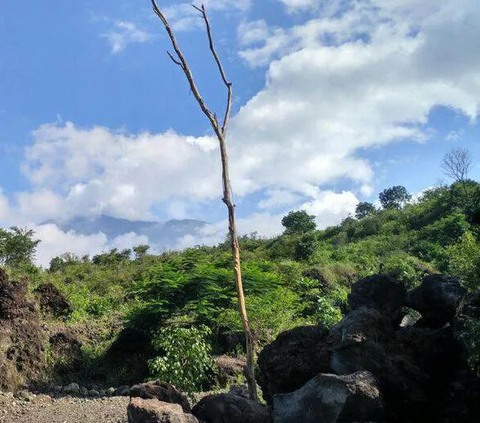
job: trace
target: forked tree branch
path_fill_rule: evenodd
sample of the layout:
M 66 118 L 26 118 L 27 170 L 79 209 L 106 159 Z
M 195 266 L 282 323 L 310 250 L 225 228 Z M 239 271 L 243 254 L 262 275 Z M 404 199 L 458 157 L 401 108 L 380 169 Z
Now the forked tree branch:
M 200 93 L 188 64 L 183 53 L 180 48 L 170 25 L 164 14 L 156 3 L 156 0 L 151 0 L 152 6 L 155 13 L 161 20 L 166 30 L 176 54 L 178 56 L 178 60 L 174 58 L 172 54 L 168 53 L 170 58 L 181 67 L 187 79 L 193 94 L 201 109 L 209 120 L 215 132 L 220 132 L 218 121 L 214 115 L 207 106 Z
M 199 104 L 203 112 L 209 120 L 216 134 L 225 137 L 227 131 L 231 113 L 233 95 L 232 88 L 232 84 L 228 79 L 215 47 L 209 19 L 204 6 L 199 7 L 191 5 L 201 13 L 202 18 L 205 22 L 210 50 L 213 56 L 219 71 L 222 80 L 227 89 L 228 94 L 227 99 L 227 104 L 223 121 L 221 127 L 216 116 L 206 104 L 196 84 L 188 63 L 182 51 L 179 46 L 172 29 L 166 17 L 155 0 L 151 0 L 152 6 L 155 13 L 161 20 L 166 30 L 178 59 L 176 59 L 172 53 L 167 52 L 171 60 L 176 64 L 181 67 L 189 83 L 192 92 L 196 100 Z
M 199 11 L 205 23 L 209 42 L 209 47 L 212 54 L 214 58 L 216 63 L 223 82 L 227 88 L 228 94 L 226 111 L 222 125 L 222 131 L 225 136 L 228 127 L 231 112 L 232 102 L 232 83 L 228 79 L 222 64 L 216 51 L 214 43 L 210 24 L 206 10 L 204 4 L 200 8 L 194 5 L 192 5 L 195 9 Z

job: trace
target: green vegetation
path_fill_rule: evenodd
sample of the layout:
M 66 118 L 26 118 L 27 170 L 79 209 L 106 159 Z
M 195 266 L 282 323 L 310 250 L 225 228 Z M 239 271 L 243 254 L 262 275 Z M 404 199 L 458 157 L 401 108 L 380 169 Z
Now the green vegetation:
M 199 392 L 207 386 L 209 376 L 213 373 L 213 360 L 211 354 L 211 347 L 207 341 L 207 337 L 212 334 L 207 326 L 189 327 L 191 328 L 178 327 L 174 325 L 165 327 L 158 332 L 154 339 L 154 346 L 158 355 L 154 359 L 150 360 L 149 365 L 152 375 L 160 380 L 168 382 L 192 396 L 195 392 Z
M 290 212 L 282 221 L 286 233 L 272 239 L 259 239 L 254 235 L 241 237 L 245 291 L 252 328 L 259 348 L 274 339 L 279 332 L 304 324 L 320 324 L 330 327 L 340 320 L 346 310 L 347 296 L 352 284 L 359 278 L 380 272 L 385 272 L 404 282 L 408 288 L 415 287 L 426 274 L 440 272 L 456 276 L 471 293 L 479 290 L 480 272 L 480 184 L 472 181 L 460 181 L 451 185 L 429 189 L 415 202 L 405 203 L 409 196 L 402 187 L 394 187 L 381 193 L 384 208 L 379 210 L 367 203 L 360 203 L 355 218 L 348 217 L 339 225 L 317 231 L 313 218 L 304 211 Z M 190 248 L 182 252 L 168 252 L 158 255 L 149 254 L 148 245 L 122 251 L 115 250 L 89 258 L 67 254 L 53 259 L 48 270 L 35 269 L 31 263 L 36 245 L 33 233 L 14 229 L 0 232 L 0 257 L 10 273 L 17 277 L 28 276 L 32 289 L 45 282 L 51 282 L 68 298 L 74 310 L 64 325 L 87 327 L 93 334 L 90 347 L 100 356 L 115 339 L 122 326 L 138 329 L 152 338 L 155 352 L 150 361 L 151 374 L 170 380 L 190 392 L 200 388 L 204 375 L 211 371 L 211 354 L 242 353 L 244 346 L 240 335 L 242 330 L 238 314 L 228 240 L 218 246 Z M 464 335 L 472 366 L 478 368 L 480 360 L 479 321 L 469 321 Z M 184 367 L 185 359 L 192 363 L 193 377 Z M 45 324 L 59 325 L 59 321 L 49 317 Z M 239 337 L 233 346 L 228 342 Z

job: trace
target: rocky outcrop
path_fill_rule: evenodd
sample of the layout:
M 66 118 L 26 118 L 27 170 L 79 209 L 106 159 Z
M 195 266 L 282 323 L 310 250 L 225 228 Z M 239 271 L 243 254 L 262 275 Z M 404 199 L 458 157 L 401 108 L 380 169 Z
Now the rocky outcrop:
M 128 423 L 198 423 L 198 420 L 191 414 L 184 413 L 182 407 L 177 404 L 173 404 L 159 401 L 155 399 L 150 399 L 132 398 L 127 410 L 128 418 Z
M 467 317 L 475 316 L 480 306 L 479 296 L 464 297 L 465 292 L 456 280 L 442 275 L 427 276 L 419 287 L 408 295 L 400 283 L 389 277 L 378 275 L 359 281 L 353 288 L 349 300 L 351 312 L 328 333 L 317 327 L 302 327 L 283 333 L 259 355 L 259 381 L 267 401 L 273 405 L 273 419 L 275 423 L 292 422 L 336 422 L 385 421 L 389 423 L 471 423 L 480 421 L 480 379 L 468 369 L 458 336 L 463 329 Z M 367 389 L 367 399 L 375 397 L 372 407 L 349 408 L 348 397 L 353 381 L 357 380 L 361 387 L 356 391 L 361 395 L 361 388 Z M 408 327 L 399 326 L 406 306 L 422 313 L 422 318 Z M 372 377 L 370 385 L 360 380 Z M 376 396 L 369 396 L 368 392 L 375 392 Z M 346 409 L 354 411 L 343 414 Z
M 66 317 L 72 313 L 73 309 L 70 303 L 62 293 L 51 283 L 45 283 L 36 288 L 33 292 L 37 296 L 40 307 L 40 309 L 44 314 L 51 315 L 58 318 L 61 317 Z
M 329 374 L 320 374 L 312 379 L 300 389 L 292 393 L 275 395 L 273 406 L 274 410 L 273 417 L 275 423 L 331 423 L 364 422 L 384 421 L 384 406 L 378 383 L 372 374 L 368 372 L 359 372 L 348 376 L 340 376 Z
M 238 380 L 242 378 L 246 365 L 246 360 L 242 358 L 238 358 L 225 355 L 223 355 L 215 358 L 215 364 L 217 372 L 217 381 L 220 387 L 224 387 L 235 384 Z
M 433 328 L 440 328 L 444 325 L 452 320 L 461 310 L 466 292 L 464 288 L 462 288 L 457 280 L 451 277 L 443 275 L 430 275 L 425 277 L 421 285 L 410 293 L 408 299 L 409 306 L 422 314 L 422 320 L 416 324 L 426 327 Z
M 57 363 L 54 370 L 55 374 L 61 377 L 66 374 L 78 372 L 84 363 L 84 358 L 82 352 L 82 343 L 74 333 L 73 333 L 66 330 L 57 332 L 51 335 L 49 339 L 50 353 L 55 363 Z
M 271 423 L 271 417 L 270 410 L 257 403 L 243 397 L 230 394 L 220 394 L 216 395 L 210 395 L 203 398 L 193 408 L 192 412 L 199 421 L 206 423 L 243 423 L 247 422 L 252 423 Z
M 136 385 L 130 388 L 130 397 L 136 397 L 144 399 L 156 399 L 163 402 L 181 405 L 184 412 L 189 413 L 192 411 L 187 397 L 172 385 L 168 383 L 155 381 L 156 382 L 149 382 Z
M 263 349 L 258 358 L 259 371 L 258 376 L 258 382 L 262 389 L 264 398 L 270 404 L 274 394 L 293 392 L 302 386 L 313 377 L 322 372 L 326 373 L 330 372 L 330 353 L 326 347 L 326 340 L 329 332 L 322 328 L 314 326 L 303 326 L 284 332 L 279 335 L 275 341 Z
M 38 380 L 45 365 L 44 345 L 46 341 L 40 326 L 34 304 L 27 301 L 27 282 L 10 282 L 5 273 L 0 268 L 0 390 L 7 391 L 15 391 L 25 384 Z
M 361 307 L 365 307 L 378 310 L 383 313 L 394 319 L 398 319 L 398 314 L 400 309 L 405 303 L 407 296 L 405 285 L 389 276 L 380 274 L 371 276 L 360 280 L 353 285 L 351 292 L 348 296 L 349 309 L 354 310 Z

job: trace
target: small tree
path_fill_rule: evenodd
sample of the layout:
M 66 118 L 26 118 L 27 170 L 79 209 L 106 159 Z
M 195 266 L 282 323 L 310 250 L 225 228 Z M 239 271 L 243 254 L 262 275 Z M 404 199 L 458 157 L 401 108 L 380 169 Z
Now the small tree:
M 32 264 L 35 257 L 36 249 L 41 240 L 35 240 L 34 238 L 35 232 L 32 230 L 19 228 L 14 226 L 8 230 L 0 229 L 0 263 L 2 264 L 14 266 L 24 263 Z
M 197 86 L 189 65 L 178 43 L 171 27 L 166 17 L 157 4 L 156 0 L 151 0 L 153 9 L 165 28 L 172 45 L 174 52 L 167 52 L 171 60 L 181 68 L 188 82 L 192 93 L 200 108 L 207 118 L 219 142 L 222 171 L 223 199 L 228 211 L 229 233 L 234 265 L 235 282 L 240 314 L 246 339 L 247 363 L 245 372 L 251 399 L 258 401 L 255 377 L 254 364 L 254 341 L 249 322 L 246 307 L 243 285 L 239 244 L 236 226 L 235 209 L 230 178 L 229 164 L 226 141 L 231 112 L 233 96 L 233 84 L 228 80 L 224 69 L 216 50 L 209 20 L 204 6 L 199 7 L 192 5 L 199 13 L 205 24 L 210 51 L 217 66 L 221 79 L 227 91 L 227 101 L 223 121 L 219 121 L 216 114 L 207 106 Z
M 133 249 L 132 249 L 135 255 L 135 259 L 138 261 L 143 259 L 147 254 L 147 253 L 151 246 L 144 244 L 133 247 Z
M 361 202 L 357 204 L 355 211 L 355 215 L 358 220 L 362 219 L 373 214 L 377 211 L 375 207 L 372 203 L 366 202 Z
M 314 254 L 318 246 L 318 239 L 315 232 L 310 232 L 303 234 L 296 246 L 294 254 L 295 256 L 295 260 L 300 261 L 306 261 L 310 259 Z
M 393 186 L 393 187 L 386 189 L 379 194 L 379 198 L 383 208 L 386 209 L 401 209 L 405 203 L 411 199 L 411 196 L 408 192 L 405 187 L 401 186 Z
M 282 224 L 285 228 L 285 234 L 303 234 L 311 231 L 316 229 L 315 216 L 308 214 L 304 209 L 299 211 L 292 211 L 282 218 Z

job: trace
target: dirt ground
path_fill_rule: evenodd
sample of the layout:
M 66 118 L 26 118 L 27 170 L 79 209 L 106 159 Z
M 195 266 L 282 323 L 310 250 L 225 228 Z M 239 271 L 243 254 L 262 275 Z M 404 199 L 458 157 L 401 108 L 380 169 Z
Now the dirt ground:
M 54 398 L 44 395 L 38 395 L 26 394 L 24 398 L 15 398 L 11 393 L 0 393 L 0 423 L 127 423 L 127 406 L 129 401 L 129 397 L 117 397 L 99 398 L 91 399 L 66 397 L 60 398 Z

